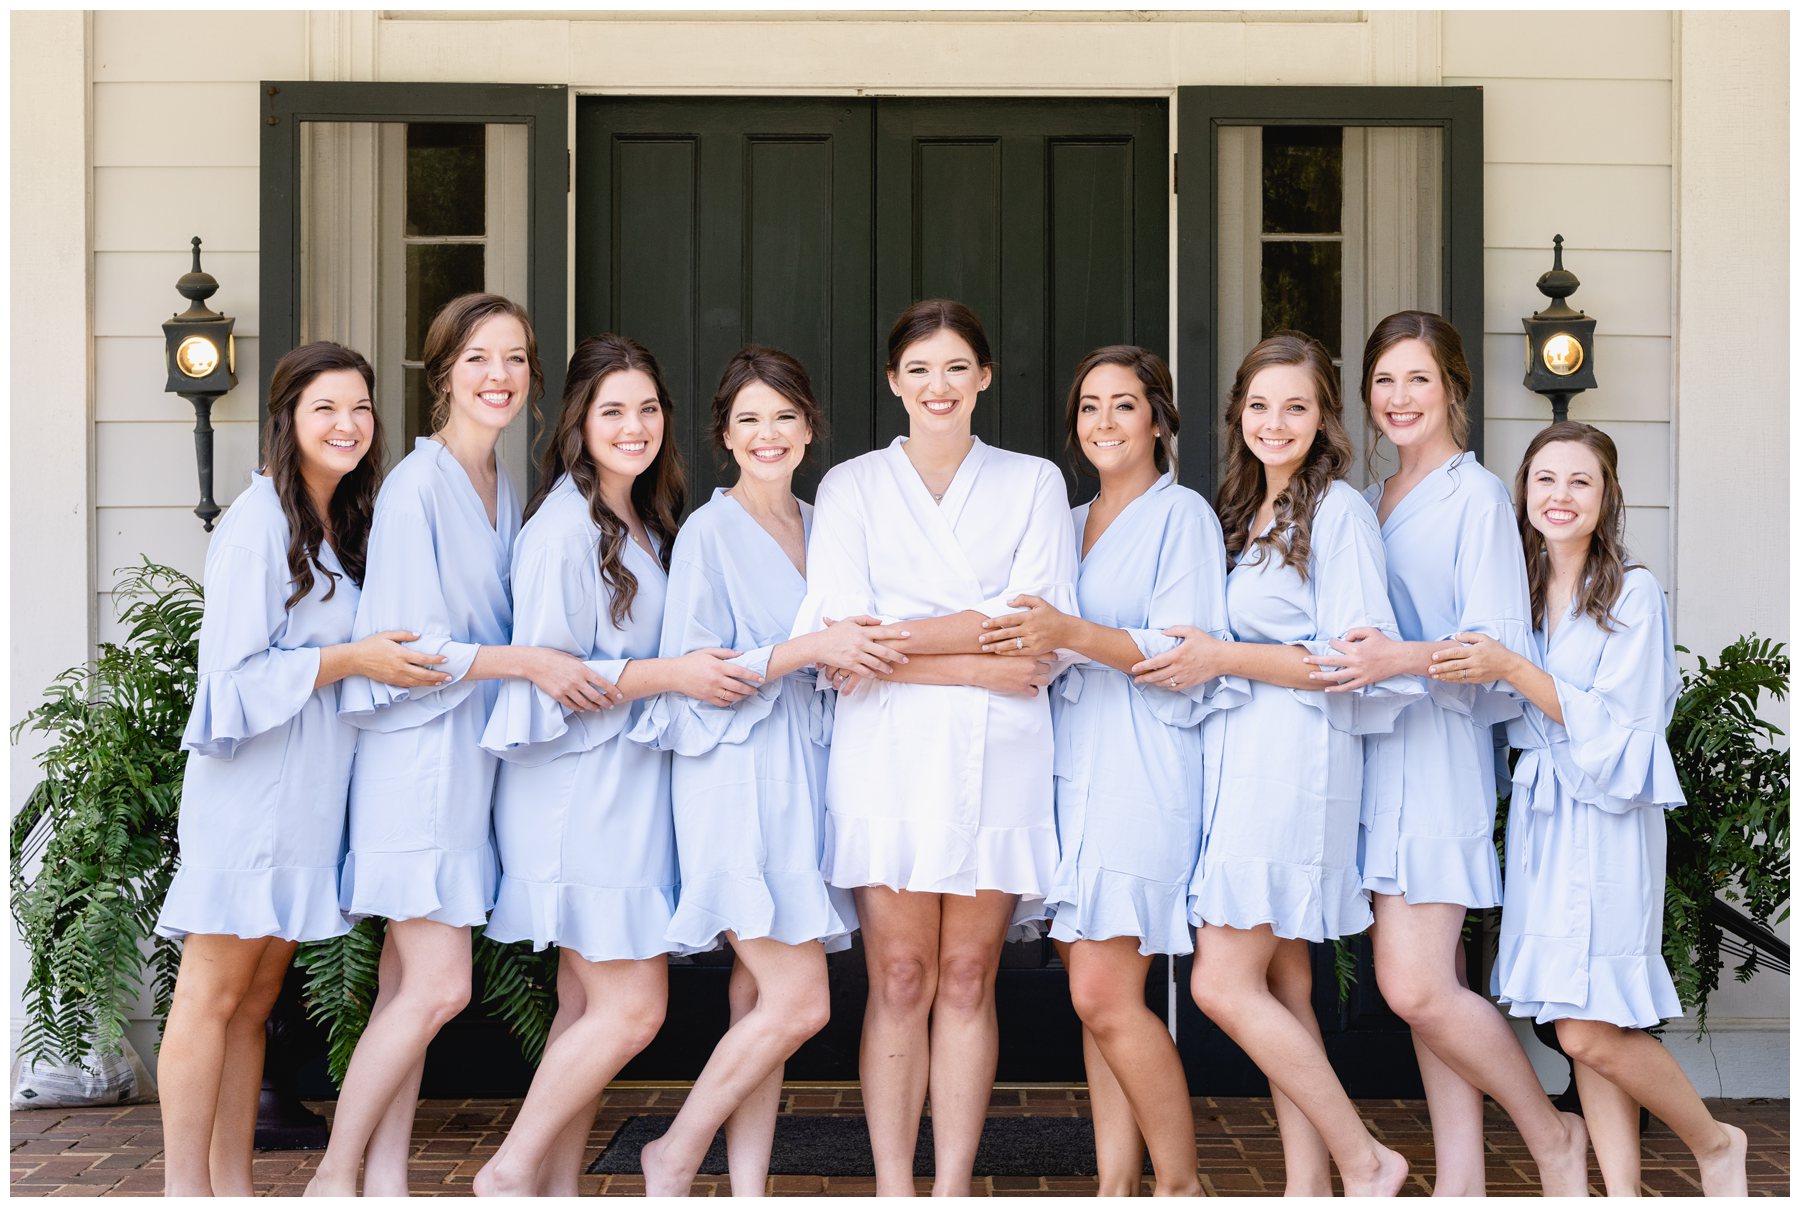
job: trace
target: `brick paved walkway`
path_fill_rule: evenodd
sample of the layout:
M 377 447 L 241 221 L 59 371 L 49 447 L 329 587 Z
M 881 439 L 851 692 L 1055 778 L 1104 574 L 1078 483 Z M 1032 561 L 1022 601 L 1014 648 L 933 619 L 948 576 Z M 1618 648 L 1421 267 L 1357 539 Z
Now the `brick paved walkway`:
M 12 1192 L 16 1195 L 159 1195 L 162 1184 L 160 1116 L 156 1105 L 20 1112 L 11 1114 Z M 1268 1099 L 1198 1098 L 1194 1100 L 1201 1180 L 1208 1194 L 1280 1194 L 1283 1179 L 1279 1147 Z M 516 1100 L 432 1100 L 421 1105 L 417 1121 L 413 1192 L 431 1195 L 467 1195 L 474 1173 L 497 1146 L 517 1107 Z M 1786 1196 L 1789 1184 L 1789 1113 L 1786 1099 L 1713 1103 L 1720 1117 L 1744 1127 L 1750 1136 L 1750 1187 L 1752 1194 Z M 1429 1187 L 1431 1147 L 1423 1102 L 1365 1099 L 1357 1104 L 1378 1136 L 1413 1162 L 1407 1194 L 1425 1194 Z M 590 1162 L 625 1119 L 640 1114 L 673 1114 L 686 1094 L 686 1086 L 622 1085 L 606 1095 L 588 1152 Z M 1490 1105 L 1487 1135 L 1489 1188 L 1494 1195 L 1527 1195 L 1536 1192 L 1534 1168 L 1515 1131 Z M 1644 1137 L 1645 1190 L 1658 1195 L 1697 1195 L 1690 1156 L 1668 1130 L 1656 1125 Z M 994 1115 L 1074 1115 L 1087 1113 L 1083 1086 L 1006 1086 L 994 1092 Z M 795 1084 L 784 1095 L 783 1110 L 799 1114 L 861 1113 L 860 1092 L 852 1086 Z M 264 1193 L 297 1194 L 310 1175 L 317 1153 L 261 1153 L 256 1160 L 257 1185 Z M 1092 1195 L 1092 1178 L 978 1178 L 975 1194 Z M 872 1178 L 773 1177 L 775 1194 L 872 1194 Z M 642 1194 L 642 1178 L 633 1174 L 583 1177 L 583 1194 Z M 724 1177 L 701 1177 L 694 1193 L 708 1195 L 728 1193 Z

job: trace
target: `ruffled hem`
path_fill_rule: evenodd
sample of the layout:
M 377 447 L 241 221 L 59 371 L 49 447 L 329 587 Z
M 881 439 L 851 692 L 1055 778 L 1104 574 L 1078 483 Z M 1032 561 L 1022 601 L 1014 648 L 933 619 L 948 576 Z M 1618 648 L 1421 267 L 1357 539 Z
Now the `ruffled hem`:
M 1360 933 L 1373 923 L 1369 899 L 1359 886 L 1355 870 L 1247 859 L 1226 858 L 1204 861 L 1190 889 L 1188 918 L 1196 927 L 1211 925 L 1246 930 L 1268 923 L 1277 937 L 1318 942 Z
M 194 702 L 182 740 L 182 748 L 205 757 L 232 759 L 238 744 L 273 730 L 298 716 L 314 693 L 320 654 L 317 648 L 307 647 L 293 650 L 270 650 L 261 655 L 263 673 L 246 676 L 242 671 L 209 672 L 198 676 Z
M 429 849 L 413 851 L 350 851 L 346 857 L 341 878 L 340 903 L 344 913 L 352 923 L 371 916 L 403 921 L 422 918 L 454 926 L 481 926 L 494 905 L 499 877 L 496 857 L 491 843 L 464 850 Z
M 665 954 L 688 954 L 705 948 L 686 948 L 665 938 L 675 909 L 679 886 L 596 886 L 583 884 L 534 882 L 503 876 L 485 936 L 501 943 L 529 941 L 537 952 L 551 945 L 569 949 L 590 962 L 646 959 Z
M 1188 915 L 1188 888 L 1186 883 L 1164 883 L 1102 868 L 1075 870 L 1073 892 L 1060 885 L 1045 902 L 1054 917 L 1048 935 L 1057 941 L 1102 940 L 1124 937 L 1137 937 L 1139 955 L 1192 954 L 1193 944 Z
M 1058 844 L 1053 820 L 1036 826 L 955 828 L 946 823 L 841 814 L 827 809 L 824 874 L 828 883 L 841 888 L 881 886 L 900 891 L 972 896 L 979 891 L 997 891 L 1019 896 L 1005 941 L 1040 939 L 1049 912 L 1045 901 L 1057 860 Z
M 728 707 L 707 704 L 672 692 L 666 692 L 650 698 L 627 738 L 653 749 L 690 757 L 702 755 L 721 745 L 741 744 L 749 739 L 756 725 L 771 714 L 782 687 L 782 680 L 771 684 L 766 683 L 751 695 Z
M 1573 798 L 1610 813 L 1621 814 L 1642 807 L 1673 809 L 1687 803 L 1664 732 L 1634 728 L 1612 718 L 1604 702 L 1588 693 L 1568 690 L 1558 682 L 1558 697 L 1563 707 L 1568 741 L 1552 745 L 1560 775 Z
M 1389 848 L 1393 857 L 1378 866 L 1366 853 L 1371 846 L 1365 831 L 1365 864 L 1362 873 L 1362 888 L 1369 893 L 1406 897 L 1408 904 L 1445 903 L 1461 905 L 1471 910 L 1496 907 L 1502 902 L 1502 886 L 1497 854 L 1491 838 L 1414 835 L 1402 833 Z
M 607 709 L 569 713 L 559 703 L 533 685 L 523 680 L 509 680 L 503 686 L 482 735 L 480 746 L 497 757 L 519 765 L 538 766 L 563 755 L 589 751 L 620 735 L 631 721 L 636 705 L 616 705 Z
M 1600 1021 L 1627 1028 L 1648 1028 L 1682 1015 L 1682 1005 L 1666 965 L 1658 954 L 1588 957 L 1586 940 L 1535 936 L 1506 936 L 1503 932 L 1491 981 L 1492 991 L 1513 1016 L 1546 1023 L 1565 1018 Z
M 1296 699 L 1323 714 L 1331 727 L 1342 733 L 1361 736 L 1392 732 L 1402 711 L 1426 696 L 1426 687 L 1415 677 L 1402 674 L 1350 692 L 1329 692 L 1321 690 L 1288 689 Z M 1335 652 L 1326 640 L 1300 642 L 1313 655 L 1329 655 Z
M 1482 684 L 1458 683 L 1427 676 L 1423 681 L 1433 703 L 1446 710 L 1467 717 L 1477 725 L 1488 726 L 1507 722 L 1523 714 L 1524 700 L 1514 687 L 1503 680 Z M 1454 640 L 1455 632 L 1476 632 L 1490 637 L 1507 649 L 1533 659 L 1534 644 L 1530 627 L 1524 620 L 1504 619 L 1496 621 L 1479 621 L 1438 636 L 1439 641 Z
M 395 732 L 420 726 L 455 709 L 482 685 L 478 682 L 460 679 L 418 695 L 410 694 L 414 689 L 396 688 L 358 676 L 351 676 L 341 682 L 339 715 L 342 720 L 361 729 L 382 732 Z
M 214 868 L 182 863 L 173 877 L 155 928 L 157 934 L 173 940 L 191 934 L 233 935 L 247 939 L 271 937 L 298 942 L 325 940 L 347 933 L 351 926 L 339 907 L 339 867 Z
M 761 873 L 723 874 L 682 882 L 676 908 L 664 935 L 668 942 L 689 951 L 711 951 L 722 945 L 724 932 L 732 931 L 739 939 L 771 939 L 791 946 L 820 940 L 828 953 L 848 949 L 857 924 L 853 899 L 848 889 L 827 885 L 820 873 L 765 871 Z

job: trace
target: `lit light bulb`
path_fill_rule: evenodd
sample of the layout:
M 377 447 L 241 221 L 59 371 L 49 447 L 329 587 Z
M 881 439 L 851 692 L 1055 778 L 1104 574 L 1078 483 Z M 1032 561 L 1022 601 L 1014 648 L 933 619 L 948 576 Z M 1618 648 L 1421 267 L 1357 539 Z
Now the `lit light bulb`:
M 220 354 L 217 345 L 203 336 L 195 335 L 184 339 L 176 350 L 175 361 L 180 371 L 187 376 L 198 379 L 211 375 L 219 366 Z
M 1545 368 L 1554 375 L 1568 376 L 1579 370 L 1583 362 L 1584 355 L 1579 341 L 1569 334 L 1556 334 L 1544 344 L 1541 355 Z

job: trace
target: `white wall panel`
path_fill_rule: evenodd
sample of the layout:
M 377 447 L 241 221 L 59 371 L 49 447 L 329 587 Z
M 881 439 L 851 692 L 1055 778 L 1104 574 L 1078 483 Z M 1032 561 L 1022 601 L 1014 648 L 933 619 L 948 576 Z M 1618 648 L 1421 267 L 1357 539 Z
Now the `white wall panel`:
M 1548 268 L 1552 238 L 1560 232 L 1571 245 L 1597 249 L 1669 251 L 1672 247 L 1672 168 L 1656 165 L 1561 165 L 1488 163 L 1484 173 L 1485 245 L 1490 248 L 1541 248 Z
M 1661 337 L 1638 337 L 1607 334 L 1604 321 L 1597 331 L 1593 356 L 1598 386 L 1575 397 L 1569 406 L 1572 417 L 1599 425 L 1618 420 L 1667 422 L 1673 414 L 1669 339 Z M 1486 417 L 1550 420 L 1550 401 L 1523 386 L 1526 341 L 1522 329 L 1515 336 L 1491 333 L 1484 336 L 1485 387 L 1484 402 Z
M 1619 455 L 1621 480 L 1629 506 L 1668 508 L 1672 500 L 1668 424 L 1616 422 L 1605 424 L 1604 431 L 1613 439 Z M 1486 418 L 1483 425 L 1486 440 L 1484 464 L 1510 485 L 1528 442 L 1549 422 L 1547 415 L 1528 419 L 1506 419 Z
M 258 252 L 259 243 L 260 174 L 256 166 L 196 169 L 173 167 L 129 167 L 97 168 L 94 173 L 94 248 L 98 251 L 186 250 L 195 234 L 202 237 L 206 258 L 217 252 Z
M 99 507 L 96 513 L 98 586 L 111 587 L 117 569 L 136 565 L 141 555 L 200 579 L 210 537 L 192 510 L 197 494 L 194 499 L 179 507 Z M 244 490 L 248 480 L 235 476 L 229 483 L 215 480 L 215 498 L 224 506 Z
M 201 83 L 96 83 L 93 88 L 94 118 L 94 166 L 198 167 L 258 165 L 259 157 L 261 113 L 259 89 L 255 82 Z M 160 200 L 178 211 L 206 201 L 201 180 L 191 177 L 186 191 Z M 205 120 L 182 120 L 197 114 Z
M 193 507 L 199 499 L 191 419 L 188 423 L 106 423 L 96 425 L 96 463 L 95 504 L 99 507 Z M 214 449 L 214 499 L 229 499 L 239 493 L 246 474 L 253 468 L 257 450 L 257 427 L 252 421 L 215 424 Z
M 1291 85 L 1360 84 L 1373 82 L 1370 77 L 1371 62 L 1367 24 L 1282 25 L 1254 23 L 1245 27 L 1245 83 L 1261 85 Z
M 1547 91 L 1570 79 L 1671 79 L 1672 67 L 1671 14 L 1664 12 L 1585 12 L 1561 10 L 1492 12 L 1447 11 L 1443 14 L 1442 66 L 1445 76 L 1515 77 L 1550 81 Z
M 160 332 L 156 336 L 106 337 L 95 339 L 95 416 L 98 422 L 193 422 L 193 407 L 183 397 L 165 391 L 166 375 L 164 344 Z M 211 413 L 215 423 L 224 421 L 255 422 L 258 416 L 257 389 L 260 359 L 258 338 L 250 337 L 236 339 L 238 387 L 214 402 Z
M 161 339 L 161 323 L 186 309 L 189 303 L 176 290 L 176 281 L 191 268 L 191 248 L 177 247 L 166 250 L 99 252 L 94 257 L 96 336 L 143 336 L 153 334 Z M 214 252 L 203 245 L 202 268 L 220 282 L 220 289 L 206 302 L 210 309 L 235 317 L 234 334 L 253 336 L 259 333 L 258 256 L 255 252 Z
M 1447 76 L 1443 84 L 1483 86 L 1485 156 L 1488 163 L 1607 164 L 1665 165 L 1671 163 L 1672 132 L 1670 122 L 1671 86 L 1667 81 L 1560 79 L 1553 82 L 1508 80 L 1479 76 Z
M 1610 334 L 1641 336 L 1668 336 L 1672 330 L 1671 254 L 1664 252 L 1603 251 L 1565 243 L 1564 267 L 1577 275 L 1583 284 L 1570 299 L 1570 306 L 1595 316 Z M 1553 264 L 1549 250 L 1488 248 L 1484 254 L 1485 297 L 1484 321 L 1488 332 L 1519 332 L 1518 320 L 1550 304 L 1536 288 L 1537 279 Z
M 259 81 L 265 79 L 303 79 L 307 71 L 306 38 L 307 14 L 303 11 L 105 11 L 95 13 L 93 68 L 96 81 L 114 82 Z

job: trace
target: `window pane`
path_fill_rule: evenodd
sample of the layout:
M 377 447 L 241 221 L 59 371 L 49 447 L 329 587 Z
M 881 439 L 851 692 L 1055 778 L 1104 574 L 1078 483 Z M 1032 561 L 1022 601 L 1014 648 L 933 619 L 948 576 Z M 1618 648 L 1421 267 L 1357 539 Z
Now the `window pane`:
M 414 244 L 406 247 L 406 335 L 405 360 L 420 360 L 423 356 L 423 340 L 432 318 L 445 303 L 463 293 L 480 291 L 484 288 L 485 268 L 485 248 L 478 244 Z
M 405 395 L 403 403 L 404 427 L 401 456 L 411 451 L 413 441 L 420 436 L 430 435 L 431 430 L 430 415 L 431 409 L 422 368 L 408 366 L 404 370 L 404 389 Z
M 1262 299 L 1263 336 L 1286 327 L 1317 338 L 1336 359 L 1341 353 L 1342 293 L 1342 245 L 1336 242 L 1294 242 L 1270 241 L 1263 244 Z
M 1341 127 L 1268 126 L 1262 129 L 1263 177 L 1263 231 L 1271 233 L 1336 233 L 1341 229 L 1343 197 L 1343 140 Z
M 406 235 L 411 236 L 479 236 L 485 232 L 486 142 L 485 127 L 478 123 L 412 123 L 407 126 L 406 179 Z

